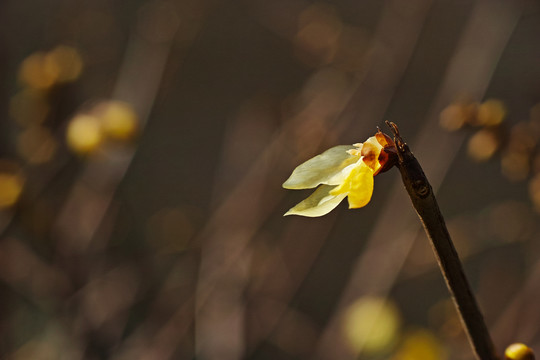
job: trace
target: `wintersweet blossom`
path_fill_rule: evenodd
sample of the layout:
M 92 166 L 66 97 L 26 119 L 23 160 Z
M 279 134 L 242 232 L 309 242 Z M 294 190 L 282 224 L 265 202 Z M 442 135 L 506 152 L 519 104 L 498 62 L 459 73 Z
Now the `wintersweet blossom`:
M 348 198 L 349 208 L 359 208 L 364 206 L 370 201 L 374 186 L 374 176 L 391 168 L 397 162 L 397 152 L 394 142 L 390 137 L 379 130 L 374 136 L 369 138 L 363 143 L 336 146 L 308 160 L 297 167 L 282 186 L 287 189 L 306 189 L 318 187 L 313 194 L 289 210 L 285 215 L 298 215 L 310 217 L 322 216 L 330 212 L 346 197 Z

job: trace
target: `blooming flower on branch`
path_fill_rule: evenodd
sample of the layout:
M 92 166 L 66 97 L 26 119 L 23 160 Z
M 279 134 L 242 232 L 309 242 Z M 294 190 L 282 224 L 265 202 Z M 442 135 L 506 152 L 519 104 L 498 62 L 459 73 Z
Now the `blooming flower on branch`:
M 298 215 L 310 217 L 322 216 L 330 212 L 346 197 L 348 198 L 349 208 L 359 208 L 364 206 L 370 201 L 374 186 L 374 176 L 391 168 L 397 162 L 397 153 L 395 144 L 390 137 L 379 130 L 373 137 L 368 138 L 365 142 L 352 145 L 342 145 L 334 147 L 298 166 L 282 186 L 287 189 L 305 189 L 318 187 L 313 194 L 289 210 L 285 215 Z

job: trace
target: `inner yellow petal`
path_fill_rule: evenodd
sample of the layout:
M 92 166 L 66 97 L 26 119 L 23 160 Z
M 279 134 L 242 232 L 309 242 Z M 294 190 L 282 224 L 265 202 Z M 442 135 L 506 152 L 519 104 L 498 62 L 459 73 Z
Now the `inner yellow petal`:
M 347 194 L 348 196 L 349 208 L 359 208 L 365 206 L 370 200 L 373 192 L 374 184 L 374 180 L 373 176 L 374 172 L 371 168 L 362 161 L 359 161 L 357 166 L 354 167 L 347 178 L 346 178 L 342 184 L 330 191 L 331 195 Z

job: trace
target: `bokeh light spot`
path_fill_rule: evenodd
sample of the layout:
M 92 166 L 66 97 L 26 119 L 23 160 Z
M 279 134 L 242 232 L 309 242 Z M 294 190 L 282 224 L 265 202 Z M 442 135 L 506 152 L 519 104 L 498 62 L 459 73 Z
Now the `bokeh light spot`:
M 17 202 L 22 192 L 25 180 L 19 168 L 16 164 L 9 161 L 2 160 L 0 163 L 0 209 L 11 207 Z
M 491 99 L 484 102 L 478 106 L 478 109 L 476 119 L 478 125 L 487 126 L 494 126 L 499 124 L 503 121 L 505 117 L 507 112 L 505 107 L 502 101 L 498 100 Z
M 485 161 L 491 158 L 498 148 L 499 144 L 498 140 L 495 134 L 491 131 L 487 129 L 480 130 L 470 138 L 468 144 L 467 149 L 469 156 L 475 160 L 480 162 Z
M 102 122 L 103 130 L 107 136 L 115 139 L 124 140 L 132 138 L 137 129 L 137 116 L 130 104 L 118 101 L 108 101 L 98 107 L 97 113 L 98 112 Z
M 43 90 L 47 90 L 57 83 L 68 82 L 74 81 L 80 76 L 83 66 L 82 58 L 77 50 L 71 47 L 61 45 L 48 52 L 36 52 L 28 56 L 21 64 L 19 70 L 19 79 L 23 84 L 28 86 L 33 89 Z
M 535 358 L 534 353 L 531 348 L 524 344 L 520 343 L 514 343 L 507 347 L 505 351 L 505 360 L 534 360 Z
M 528 122 L 517 122 L 511 129 L 509 142 L 508 147 L 511 151 L 524 152 L 529 152 L 533 151 L 536 146 L 538 142 L 539 134 L 535 129 L 532 123 Z
M 344 329 L 346 338 L 350 347 L 356 352 L 377 353 L 383 352 L 396 342 L 400 325 L 400 315 L 395 305 L 386 299 L 375 297 L 363 297 L 350 305 L 345 314 L 344 323 Z
M 393 359 L 394 360 L 442 360 L 448 358 L 438 339 L 431 333 L 425 330 L 416 330 L 406 334 L 402 344 Z
M 46 54 L 44 61 L 45 71 L 56 74 L 56 82 L 71 82 L 77 79 L 81 74 L 83 67 L 83 62 L 80 53 L 74 48 L 67 46 L 61 45 Z
M 100 119 L 94 116 L 83 114 L 79 114 L 71 120 L 68 126 L 66 136 L 67 143 L 71 150 L 80 154 L 85 154 L 96 150 L 103 140 L 103 133 Z
M 343 26 L 341 21 L 336 14 L 335 8 L 327 4 L 317 3 L 307 7 L 300 15 L 298 22 L 298 31 L 295 37 L 296 53 L 299 59 L 308 65 L 317 66 L 331 63 L 338 49 L 338 42 Z
M 27 85 L 32 88 L 37 89 L 49 89 L 55 82 L 59 75 L 59 69 L 51 64 L 47 64 L 47 54 L 44 52 L 35 52 L 22 61 L 19 71 L 19 78 L 22 83 Z
M 473 122 L 476 115 L 477 109 L 477 103 L 471 102 L 457 102 L 452 104 L 451 104 L 441 111 L 439 119 L 439 123 L 441 127 L 449 131 L 455 131 L 463 127 L 465 124 Z
M 523 152 L 513 151 L 509 151 L 502 156 L 501 163 L 501 170 L 503 174 L 507 178 L 512 181 L 520 181 L 526 179 L 529 173 L 530 169 L 530 160 L 528 154 Z

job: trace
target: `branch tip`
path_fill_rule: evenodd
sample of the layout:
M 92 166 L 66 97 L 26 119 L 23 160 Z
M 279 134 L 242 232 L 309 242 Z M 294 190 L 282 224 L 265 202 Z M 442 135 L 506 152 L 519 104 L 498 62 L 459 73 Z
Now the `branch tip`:
M 394 136 L 394 142 L 395 142 L 398 149 L 399 150 L 403 151 L 406 145 L 401 136 L 399 130 L 398 126 L 393 122 L 386 120 L 385 119 L 385 124 L 390 128 Z

